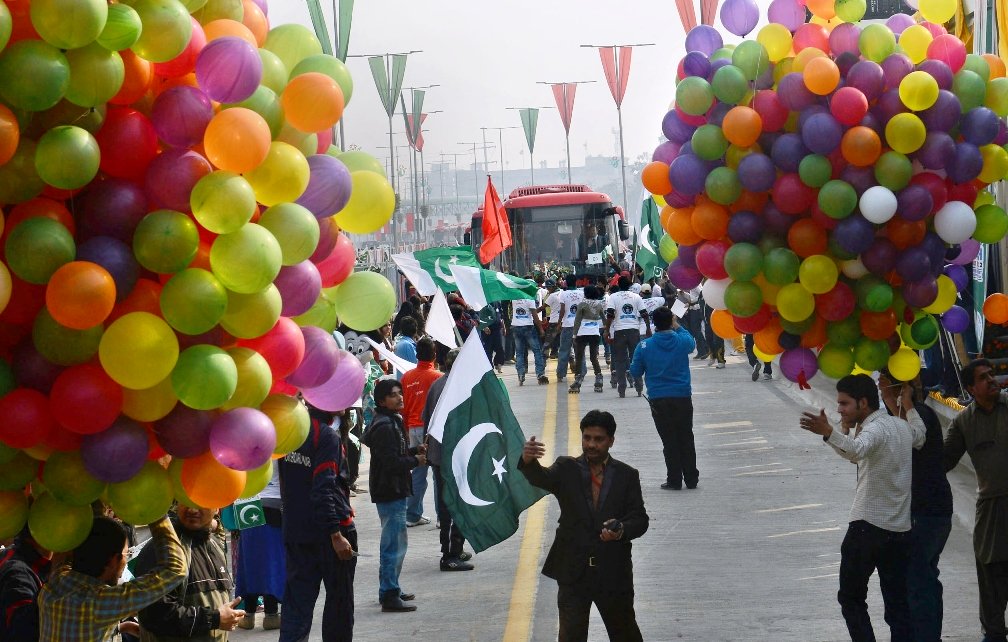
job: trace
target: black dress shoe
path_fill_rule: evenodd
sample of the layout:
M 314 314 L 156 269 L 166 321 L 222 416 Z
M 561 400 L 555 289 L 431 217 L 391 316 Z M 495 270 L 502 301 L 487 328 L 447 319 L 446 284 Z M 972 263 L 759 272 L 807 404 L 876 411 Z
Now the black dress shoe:
M 472 554 L 466 551 L 462 551 L 458 556 L 458 558 L 462 561 L 468 561 L 472 559 Z
M 417 610 L 417 606 L 406 604 L 402 599 L 400 594 L 389 594 L 381 598 L 382 612 L 409 612 Z
M 661 484 L 661 489 L 666 490 L 681 490 L 683 486 L 670 483 L 669 482 Z
M 689 489 L 696 489 L 698 485 L 698 482 L 695 482 L 691 484 L 689 483 L 686 484 L 686 488 Z
M 448 572 L 459 571 L 469 571 L 474 569 L 474 565 L 470 563 L 462 561 L 459 557 L 455 557 L 451 558 L 445 558 L 440 561 L 440 570 Z

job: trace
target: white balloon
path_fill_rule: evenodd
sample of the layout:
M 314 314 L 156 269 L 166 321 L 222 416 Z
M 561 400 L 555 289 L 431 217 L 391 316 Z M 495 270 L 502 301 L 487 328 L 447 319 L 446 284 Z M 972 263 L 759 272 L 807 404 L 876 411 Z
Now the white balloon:
M 869 271 L 864 265 L 859 257 L 854 259 L 841 262 L 841 269 L 844 275 L 852 279 L 858 279 L 870 273 Z
M 959 244 L 969 239 L 976 230 L 976 217 L 972 207 L 961 201 L 948 201 L 936 214 L 934 220 L 935 230 L 941 239 L 950 244 Z
M 869 221 L 876 224 L 883 224 L 890 220 L 895 214 L 897 209 L 897 198 L 893 192 L 883 186 L 873 186 L 864 192 L 860 199 L 859 204 L 862 215 Z
M 716 310 L 723 310 L 727 309 L 724 299 L 724 295 L 727 288 L 733 281 L 729 278 L 718 280 L 708 279 L 702 287 L 702 294 L 707 305 Z

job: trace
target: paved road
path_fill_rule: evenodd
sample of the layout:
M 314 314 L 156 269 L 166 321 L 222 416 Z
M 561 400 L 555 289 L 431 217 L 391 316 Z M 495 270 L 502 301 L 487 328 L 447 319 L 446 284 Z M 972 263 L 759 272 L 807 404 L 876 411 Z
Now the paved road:
M 580 452 L 578 421 L 587 409 L 600 408 L 614 412 L 618 425 L 613 455 L 640 469 L 651 529 L 634 546 L 637 614 L 645 640 L 770 640 L 827 641 L 848 639 L 836 600 L 839 552 L 855 483 L 855 469 L 815 437 L 797 428 L 799 410 L 822 403 L 822 392 L 802 392 L 783 378 L 753 383 L 744 358 L 730 357 L 728 367 L 720 371 L 692 361 L 697 449 L 701 481 L 697 491 L 663 491 L 664 464 L 646 401 L 635 397 L 619 399 L 614 390 L 570 396 L 556 385 L 518 387 L 513 369 L 503 372 L 516 414 L 526 432 L 546 441 L 551 450 L 547 456 Z M 547 497 L 523 515 L 521 529 L 509 540 L 475 557 L 475 572 L 440 573 L 438 536 L 432 525 L 409 529 L 410 542 L 402 577 L 403 588 L 417 593 L 417 613 L 383 615 L 377 602 L 377 516 L 365 493 L 355 499 L 362 554 L 356 571 L 356 639 L 360 640 L 556 640 L 556 583 L 538 574 L 559 514 L 555 501 Z M 940 563 L 945 591 L 945 640 L 978 640 L 976 581 L 970 534 L 956 522 Z M 877 581 L 873 579 L 868 602 L 880 639 L 887 638 Z M 275 640 L 276 634 L 238 631 L 233 640 Z M 607 640 L 601 620 L 593 610 L 591 640 Z M 322 640 L 320 599 L 313 640 Z M 429 495 L 427 514 L 434 514 Z

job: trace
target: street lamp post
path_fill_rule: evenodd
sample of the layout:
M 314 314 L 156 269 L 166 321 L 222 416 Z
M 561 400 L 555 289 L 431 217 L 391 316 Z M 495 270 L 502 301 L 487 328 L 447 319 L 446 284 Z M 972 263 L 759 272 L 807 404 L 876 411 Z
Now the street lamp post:
M 509 107 L 506 109 L 518 111 L 522 121 L 530 156 L 530 185 L 535 185 L 534 174 L 534 150 L 538 117 L 538 112 L 543 109 L 551 109 L 554 107 L 546 106 L 539 107 Z
M 475 194 L 475 207 L 479 208 L 479 177 L 477 155 L 477 150 L 480 142 L 459 142 L 460 145 L 472 145 Z M 486 150 L 493 147 L 493 145 L 487 145 L 484 140 L 483 146 L 485 167 L 488 170 L 486 155 Z
M 449 156 L 453 158 L 454 169 L 453 178 L 453 183 L 456 205 L 456 212 L 458 216 L 461 216 L 461 208 L 459 191 L 458 186 L 458 178 L 457 157 L 461 155 L 467 155 L 464 153 L 442 153 L 440 154 L 443 164 L 445 156 Z
M 540 82 L 536 84 L 550 85 L 553 90 L 558 109 L 565 129 L 566 150 L 568 173 L 568 185 L 572 184 L 572 178 L 570 154 L 570 145 L 569 136 L 573 110 L 574 97 L 577 85 L 594 83 L 596 81 L 550 82 Z
M 520 127 L 514 126 L 509 126 L 505 127 L 483 127 L 479 128 L 483 131 L 485 141 L 486 130 L 497 130 L 499 134 L 499 150 L 501 174 L 500 189 L 504 191 L 504 163 L 503 140 L 503 131 L 506 130 L 517 129 Z

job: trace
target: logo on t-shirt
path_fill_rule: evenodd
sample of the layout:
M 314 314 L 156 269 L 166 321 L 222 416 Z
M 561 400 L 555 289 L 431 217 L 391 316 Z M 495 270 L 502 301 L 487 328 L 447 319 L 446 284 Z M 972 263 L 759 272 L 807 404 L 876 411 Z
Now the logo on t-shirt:
M 521 307 L 516 307 L 515 312 L 516 316 L 523 317 L 528 315 L 528 311 L 525 308 Z
M 622 307 L 622 313 L 625 315 L 632 315 L 634 311 L 634 307 L 630 304 L 624 304 Z
M 578 307 L 576 303 L 570 307 L 569 315 L 575 315 L 577 311 Z

